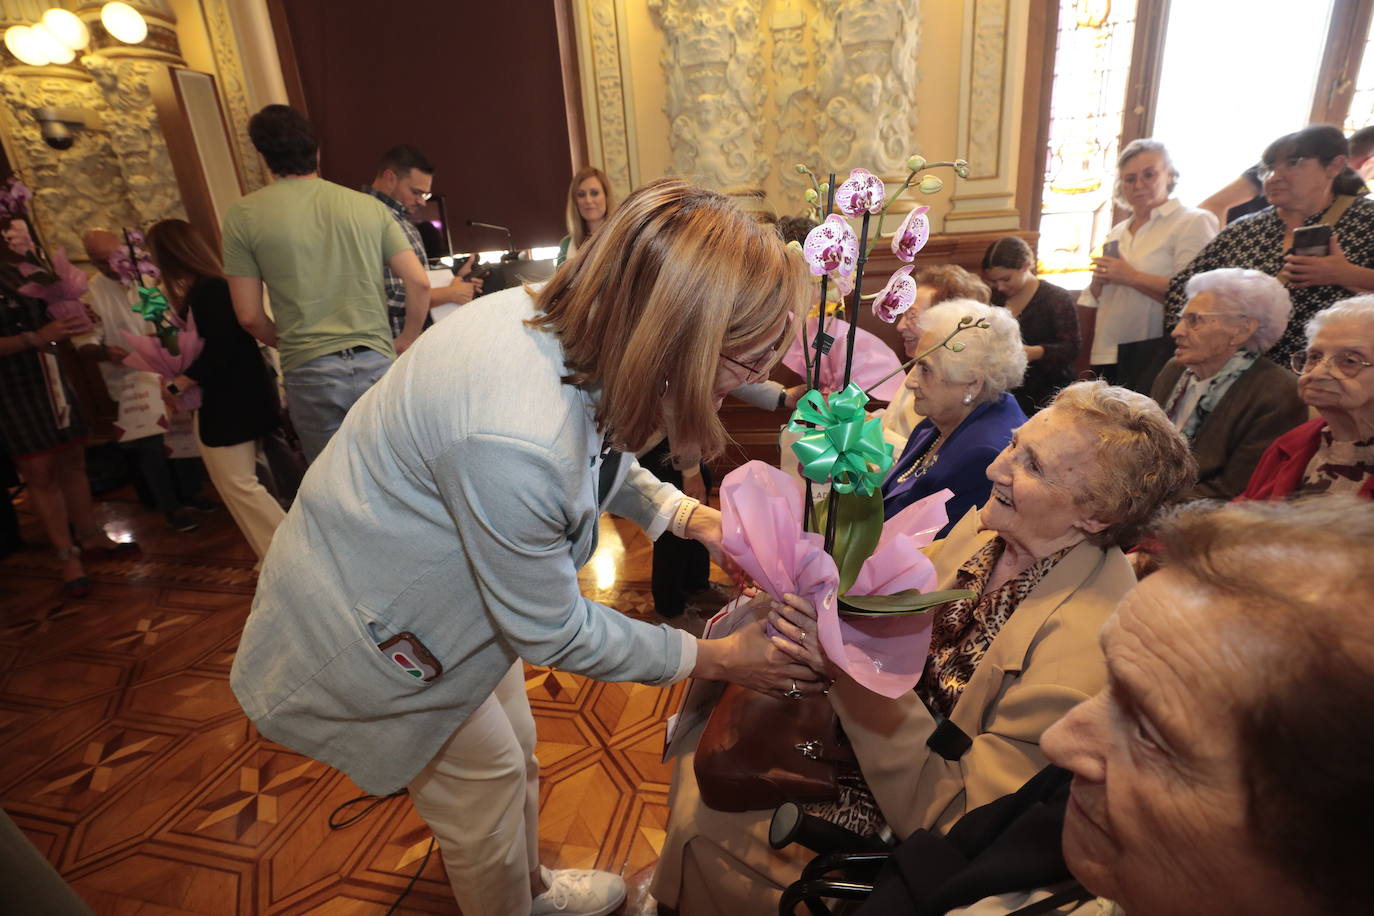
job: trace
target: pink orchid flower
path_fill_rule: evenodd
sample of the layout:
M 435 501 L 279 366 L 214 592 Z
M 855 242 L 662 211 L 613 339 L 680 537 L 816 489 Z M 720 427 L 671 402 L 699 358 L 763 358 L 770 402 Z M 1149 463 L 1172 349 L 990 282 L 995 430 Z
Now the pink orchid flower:
M 850 175 L 836 190 L 835 202 L 840 211 L 847 216 L 854 217 L 866 211 L 871 214 L 876 214 L 882 209 L 885 197 L 885 190 L 883 182 L 869 171 L 861 168 L 855 168 Z
M 894 323 L 899 315 L 907 311 L 915 302 L 917 290 L 917 283 L 911 275 L 915 265 L 908 264 L 895 271 L 884 288 L 873 302 L 873 312 L 880 319 L 889 324 Z
M 926 213 L 930 209 L 926 206 L 919 206 L 910 211 L 893 237 L 891 245 L 893 253 L 901 260 L 911 264 L 915 256 L 925 245 L 929 237 L 929 221 Z
M 844 290 L 846 277 L 850 291 L 853 286 L 853 275 L 856 268 L 858 253 L 858 240 L 853 230 L 842 216 L 830 213 L 824 221 L 809 232 L 803 246 L 803 253 L 813 275 L 819 276 L 829 274 Z

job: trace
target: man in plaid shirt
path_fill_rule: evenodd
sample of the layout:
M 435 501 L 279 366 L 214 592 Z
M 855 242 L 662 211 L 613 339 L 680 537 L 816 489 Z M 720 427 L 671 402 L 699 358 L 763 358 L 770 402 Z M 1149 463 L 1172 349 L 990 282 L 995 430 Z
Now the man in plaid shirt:
M 410 218 L 430 199 L 434 169 L 430 162 L 416 147 L 400 144 L 388 150 L 383 156 L 376 176 L 370 184 L 360 189 L 382 202 L 393 214 L 422 265 L 428 262 L 420 233 Z M 471 265 L 470 260 L 448 286 L 431 288 L 430 307 L 447 303 L 463 304 L 471 300 L 481 289 L 482 280 L 467 278 Z M 401 335 L 405 321 L 406 292 L 403 281 L 387 267 L 383 273 L 388 303 L 388 317 L 393 337 Z M 425 326 L 433 323 L 427 316 Z

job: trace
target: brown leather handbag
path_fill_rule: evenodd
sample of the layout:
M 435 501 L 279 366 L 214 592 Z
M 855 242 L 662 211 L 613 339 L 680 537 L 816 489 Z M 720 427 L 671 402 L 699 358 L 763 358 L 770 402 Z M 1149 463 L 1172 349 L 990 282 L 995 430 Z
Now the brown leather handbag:
M 826 695 L 811 696 L 800 700 L 777 698 L 729 683 L 709 717 L 697 746 L 694 768 L 702 800 L 712 809 L 730 812 L 770 810 L 786 801 L 805 802 L 833 801 L 838 797 L 837 766 L 857 766 L 851 747 L 840 738 L 838 721 Z

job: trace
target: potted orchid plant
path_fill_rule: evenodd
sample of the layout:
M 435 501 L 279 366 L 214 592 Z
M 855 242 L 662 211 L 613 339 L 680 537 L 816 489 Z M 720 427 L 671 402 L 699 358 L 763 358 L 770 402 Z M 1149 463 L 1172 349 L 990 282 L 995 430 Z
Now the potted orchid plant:
M 932 163 L 913 155 L 906 179 L 890 197 L 882 180 L 865 169 L 855 169 L 843 183 L 819 183 L 808 166 L 796 167 L 814 180 L 805 197 L 824 217 L 800 247 L 813 274 L 819 278 L 821 309 L 806 326 L 802 349 L 808 391 L 799 401 L 786 429 L 801 436 L 792 447 L 806 482 L 803 495 L 792 477 L 761 462 L 749 462 L 726 476 L 721 485 L 724 551 L 770 594 L 796 593 L 817 607 L 820 640 L 828 657 L 859 683 L 892 698 L 912 689 L 922 673 L 930 636 L 927 609 L 969 594 L 963 591 L 933 591 L 937 574 L 921 550 L 945 524 L 946 490 L 923 499 L 884 522 L 881 483 L 893 464 L 892 446 L 882 440 L 881 421 L 865 412 L 871 396 L 909 365 L 940 348 L 963 350 L 957 336 L 986 327 L 969 317 L 938 344 L 903 366 L 875 336 L 863 337 L 856 328 L 864 268 L 892 202 L 913 186 L 930 195 L 943 187 L 940 177 L 921 172 L 948 166 L 963 178 L 969 167 L 964 161 Z M 911 209 L 890 241 L 892 251 L 903 262 L 871 304 L 877 318 L 890 324 L 915 303 L 913 260 L 929 238 L 928 207 Z M 830 328 L 846 336 L 842 363 L 829 356 L 836 338 L 826 332 L 826 291 L 832 281 L 848 301 L 846 323 L 835 319 Z M 856 379 L 855 369 L 872 363 L 863 352 L 876 347 L 888 352 L 890 370 L 880 378 Z M 829 495 L 819 504 L 812 500 L 812 483 L 829 483 Z M 877 229 L 869 239 L 870 218 L 877 215 Z M 862 226 L 856 234 L 848 220 L 858 218 Z
M 144 235 L 136 229 L 124 229 L 125 246 L 115 251 L 110 260 L 111 267 L 126 287 L 137 293 L 137 302 L 131 306 L 132 310 L 155 327 L 153 335 L 141 335 L 121 331 L 131 350 L 124 365 L 157 374 L 164 383 L 182 374 L 200 354 L 204 343 L 196 332 L 193 318 L 188 312 L 183 319 L 172 309 L 165 295 L 155 284 L 160 273 L 146 249 Z M 201 391 L 198 385 L 177 395 L 178 405 L 185 410 L 193 410 L 200 406 Z

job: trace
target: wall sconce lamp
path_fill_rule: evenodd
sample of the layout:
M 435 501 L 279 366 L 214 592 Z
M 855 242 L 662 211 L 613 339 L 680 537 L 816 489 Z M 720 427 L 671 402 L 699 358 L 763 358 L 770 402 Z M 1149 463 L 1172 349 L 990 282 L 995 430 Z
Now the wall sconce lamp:
M 77 52 L 87 47 L 90 41 L 90 30 L 75 14 L 63 9 L 54 8 L 46 11 L 38 22 L 32 25 L 15 25 L 4 32 L 5 47 L 20 61 L 31 66 L 43 66 L 49 64 L 67 64 L 73 61 Z M 109 34 L 124 44 L 138 44 L 147 37 L 147 23 L 139 12 L 127 3 L 110 1 L 101 9 L 101 23 Z

